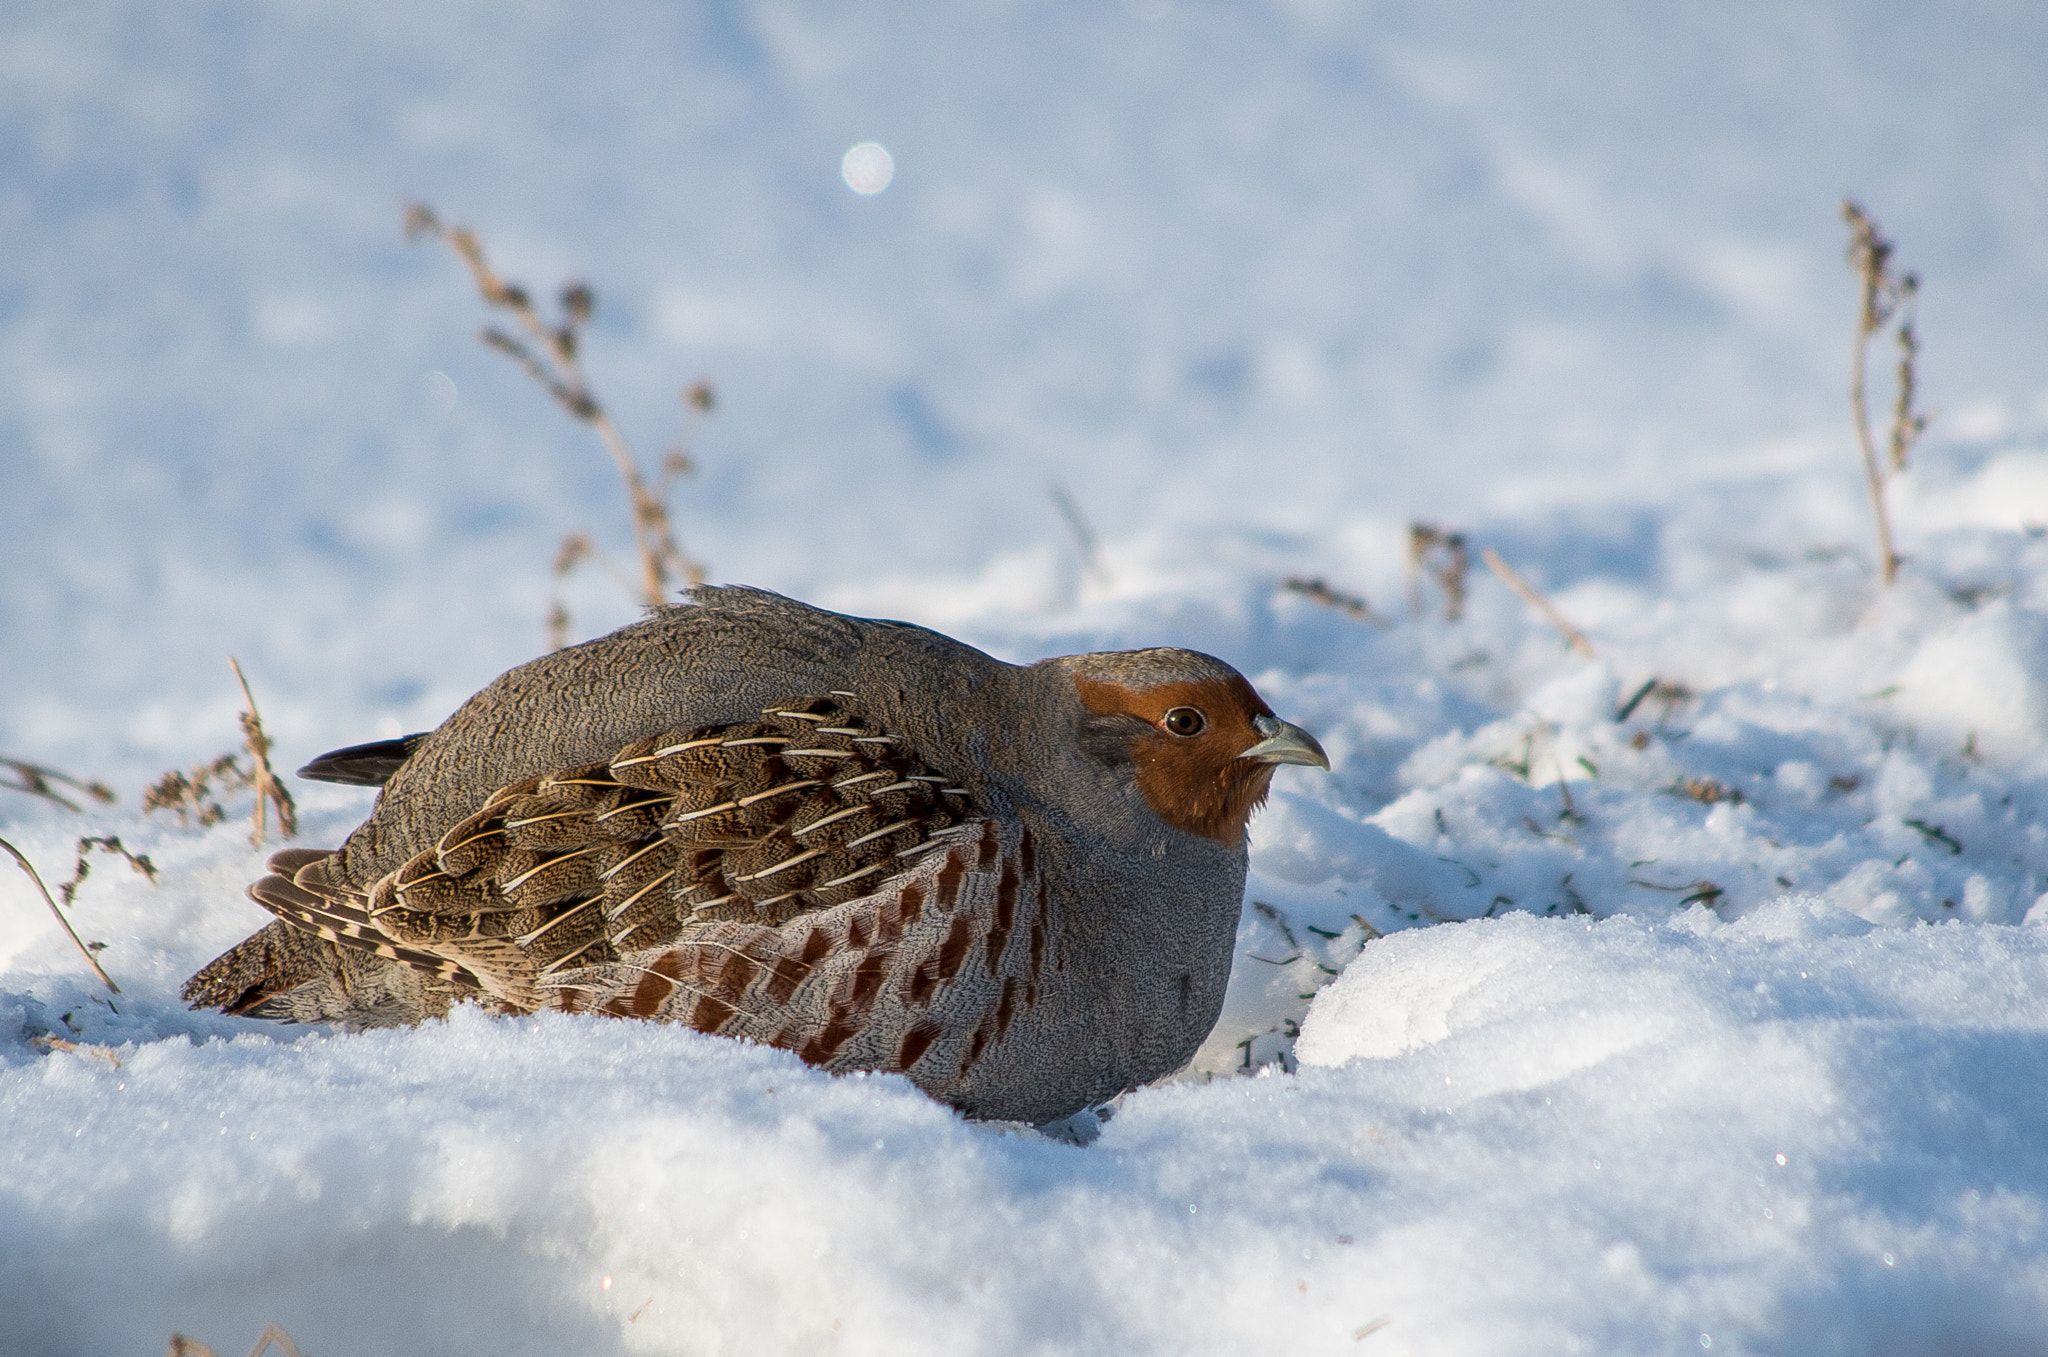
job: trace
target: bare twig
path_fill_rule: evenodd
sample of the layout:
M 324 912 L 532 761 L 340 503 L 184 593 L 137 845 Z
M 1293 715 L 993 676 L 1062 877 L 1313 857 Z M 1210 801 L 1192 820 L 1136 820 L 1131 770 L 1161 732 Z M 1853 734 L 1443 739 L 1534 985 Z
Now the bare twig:
M 248 683 L 236 659 L 230 655 L 230 663 L 248 708 L 239 717 L 251 764 L 248 781 L 256 796 L 252 817 L 251 844 L 260 845 L 266 840 L 269 807 L 275 806 L 280 837 L 288 840 L 297 833 L 295 807 L 289 792 L 276 776 L 269 759 L 270 742 L 264 730 Z
M 1363 597 L 1336 590 L 1320 577 L 1288 577 L 1282 586 L 1286 591 L 1299 594 L 1315 602 L 1342 612 L 1355 619 L 1383 630 L 1392 624 L 1374 612 Z
M 113 993 L 120 994 L 119 987 L 100 965 L 88 947 L 73 928 L 28 858 L 10 842 L 0 837 L 0 848 L 10 854 L 35 886 L 59 923 L 94 973 Z
M 1926 419 L 1914 410 L 1918 341 L 1914 326 L 1918 281 L 1915 274 L 1895 275 L 1890 268 L 1894 245 L 1882 235 L 1876 222 L 1857 202 L 1845 199 L 1841 212 L 1851 234 L 1846 256 L 1860 283 L 1859 307 L 1853 343 L 1850 394 L 1852 418 L 1872 503 L 1881 559 L 1882 578 L 1888 586 L 1895 580 L 1900 559 L 1896 552 L 1884 492 L 1887 471 L 1878 454 L 1869 419 L 1866 385 L 1869 340 L 1900 316 L 1897 334 L 1900 355 L 1889 445 L 1890 470 L 1894 473 L 1905 470 L 1910 450 L 1926 427 Z
M 622 432 L 589 385 L 580 364 L 580 339 L 595 310 L 594 292 L 581 282 L 565 285 L 558 298 L 561 320 L 551 326 L 541 315 L 524 286 L 501 279 L 491 268 L 478 235 L 469 228 L 445 225 L 429 207 L 415 203 L 406 208 L 405 229 L 408 238 L 432 237 L 446 243 L 467 267 L 485 304 L 510 313 L 524 339 L 492 326 L 482 332 L 483 341 L 515 362 L 573 418 L 589 426 L 610 456 L 630 499 L 634 540 L 640 567 L 638 591 L 649 607 L 664 603 L 671 580 L 703 581 L 704 567 L 684 555 L 675 538 L 666 499 L 671 482 L 694 469 L 687 447 L 698 424 L 716 405 L 711 386 L 700 381 L 682 392 L 687 413 L 680 441 L 665 457 L 653 488 Z M 566 634 L 566 609 L 558 607 L 549 625 Z
M 1558 631 L 1575 651 L 1588 658 L 1595 657 L 1596 650 L 1586 636 L 1564 618 L 1548 600 L 1509 566 L 1492 547 L 1482 550 L 1482 559 L 1496 575 Z
M 80 805 L 56 791 L 56 784 L 68 787 L 102 804 L 111 804 L 116 798 L 113 790 L 98 781 L 84 781 L 57 770 L 6 757 L 0 758 L 0 790 L 19 791 L 51 802 L 73 812 L 80 811 Z

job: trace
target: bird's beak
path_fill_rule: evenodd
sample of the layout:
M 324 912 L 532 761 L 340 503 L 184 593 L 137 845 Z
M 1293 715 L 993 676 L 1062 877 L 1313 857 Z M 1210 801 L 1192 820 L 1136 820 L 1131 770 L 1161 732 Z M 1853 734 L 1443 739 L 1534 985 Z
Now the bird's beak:
M 1327 756 L 1315 738 L 1302 728 L 1269 715 L 1262 715 L 1254 719 L 1254 729 L 1264 738 L 1237 757 L 1272 764 L 1298 764 L 1316 766 L 1328 770 L 1330 766 Z

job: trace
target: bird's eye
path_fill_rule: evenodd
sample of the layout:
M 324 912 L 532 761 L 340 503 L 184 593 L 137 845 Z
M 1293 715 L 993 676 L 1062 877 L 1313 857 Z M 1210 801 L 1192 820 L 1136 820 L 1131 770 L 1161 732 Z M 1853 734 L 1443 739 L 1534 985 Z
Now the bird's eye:
M 1195 737 L 1206 729 L 1208 722 L 1206 716 L 1197 708 L 1182 706 L 1168 710 L 1161 723 L 1168 732 L 1180 737 Z

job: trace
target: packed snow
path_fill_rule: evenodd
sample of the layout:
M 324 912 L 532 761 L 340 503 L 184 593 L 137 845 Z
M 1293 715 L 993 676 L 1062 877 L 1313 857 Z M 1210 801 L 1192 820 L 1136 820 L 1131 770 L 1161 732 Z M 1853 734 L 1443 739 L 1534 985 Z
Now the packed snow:
M 393 1353 L 2028 1353 L 2048 1349 L 2048 408 L 2039 359 L 2048 295 L 2048 18 L 2030 6 L 1356 7 L 1303 3 L 913 9 L 786 4 L 439 9 L 357 4 L 21 5 L 0 14 L 0 535 L 0 753 L 113 782 L 121 802 L 76 813 L 0 791 L 0 832 L 59 882 L 82 835 L 117 835 L 158 877 L 99 853 L 69 915 L 122 991 L 105 991 L 11 863 L 0 882 L 0 1353 L 158 1352 L 175 1330 L 230 1353 L 275 1322 L 311 1357 Z M 827 1078 L 786 1053 L 644 1024 L 464 1012 L 416 1031 L 338 1034 L 186 1012 L 179 982 L 267 917 L 241 893 L 263 860 L 242 817 L 207 827 L 137 811 L 144 784 L 234 746 L 238 655 L 286 768 L 333 747 L 432 726 L 484 680 L 540 650 L 555 542 L 580 528 L 625 551 L 622 496 L 589 438 L 472 336 L 479 310 L 453 260 L 398 235 L 401 200 L 477 225 L 508 272 L 540 286 L 588 276 L 600 298 L 587 361 L 642 453 L 657 454 L 700 375 L 719 391 L 675 500 L 680 532 L 715 576 L 939 627 L 1008 658 L 1169 643 L 1221 654 L 1329 750 L 1335 771 L 1286 769 L 1252 830 L 1251 879 L 1225 1015 L 1188 1072 L 1056 1132 L 966 1122 L 894 1077 Z M 1843 398 L 1855 298 L 1834 210 L 1859 192 L 1920 274 L 1926 440 L 1889 495 L 1906 567 L 1883 587 Z M 1467 534 L 1466 607 L 1406 560 L 1412 519 Z M 302 844 L 338 842 L 371 794 L 298 783 Z M 632 602 L 595 568 L 568 588 L 579 635 L 629 620 Z M 1584 654 L 1477 562 L 1494 548 L 1588 638 Z M 1363 618 L 1284 585 L 1295 577 L 1365 599 Z

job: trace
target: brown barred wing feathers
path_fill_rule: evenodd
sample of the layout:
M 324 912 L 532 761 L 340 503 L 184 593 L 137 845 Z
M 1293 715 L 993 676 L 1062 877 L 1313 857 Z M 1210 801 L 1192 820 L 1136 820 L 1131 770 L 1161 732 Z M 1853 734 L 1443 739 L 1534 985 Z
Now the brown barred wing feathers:
M 686 930 L 669 942 L 605 963 L 563 972 L 543 982 L 562 1009 L 682 1023 L 707 1033 L 741 1037 L 791 1050 L 808 1063 L 834 1070 L 868 1069 L 904 1073 L 925 1090 L 973 1113 L 1044 1118 L 1055 1112 L 1018 1102 L 990 1057 L 1000 1051 L 1017 1023 L 1039 1004 L 1046 975 L 1058 966 L 1056 908 L 1030 831 L 1017 822 L 978 818 L 949 827 L 876 891 L 772 925 L 730 919 Z
M 944 841 L 971 809 L 966 791 L 923 764 L 841 694 L 773 705 L 756 722 L 671 732 L 622 747 L 610 761 L 531 778 L 496 791 L 431 847 L 357 894 L 327 880 L 327 855 L 301 853 L 251 889 L 252 896 L 285 921 L 341 947 L 372 953 L 522 1012 L 540 1006 L 557 971 L 603 965 L 672 942 L 686 930 L 724 921 L 772 927 L 871 893 Z

